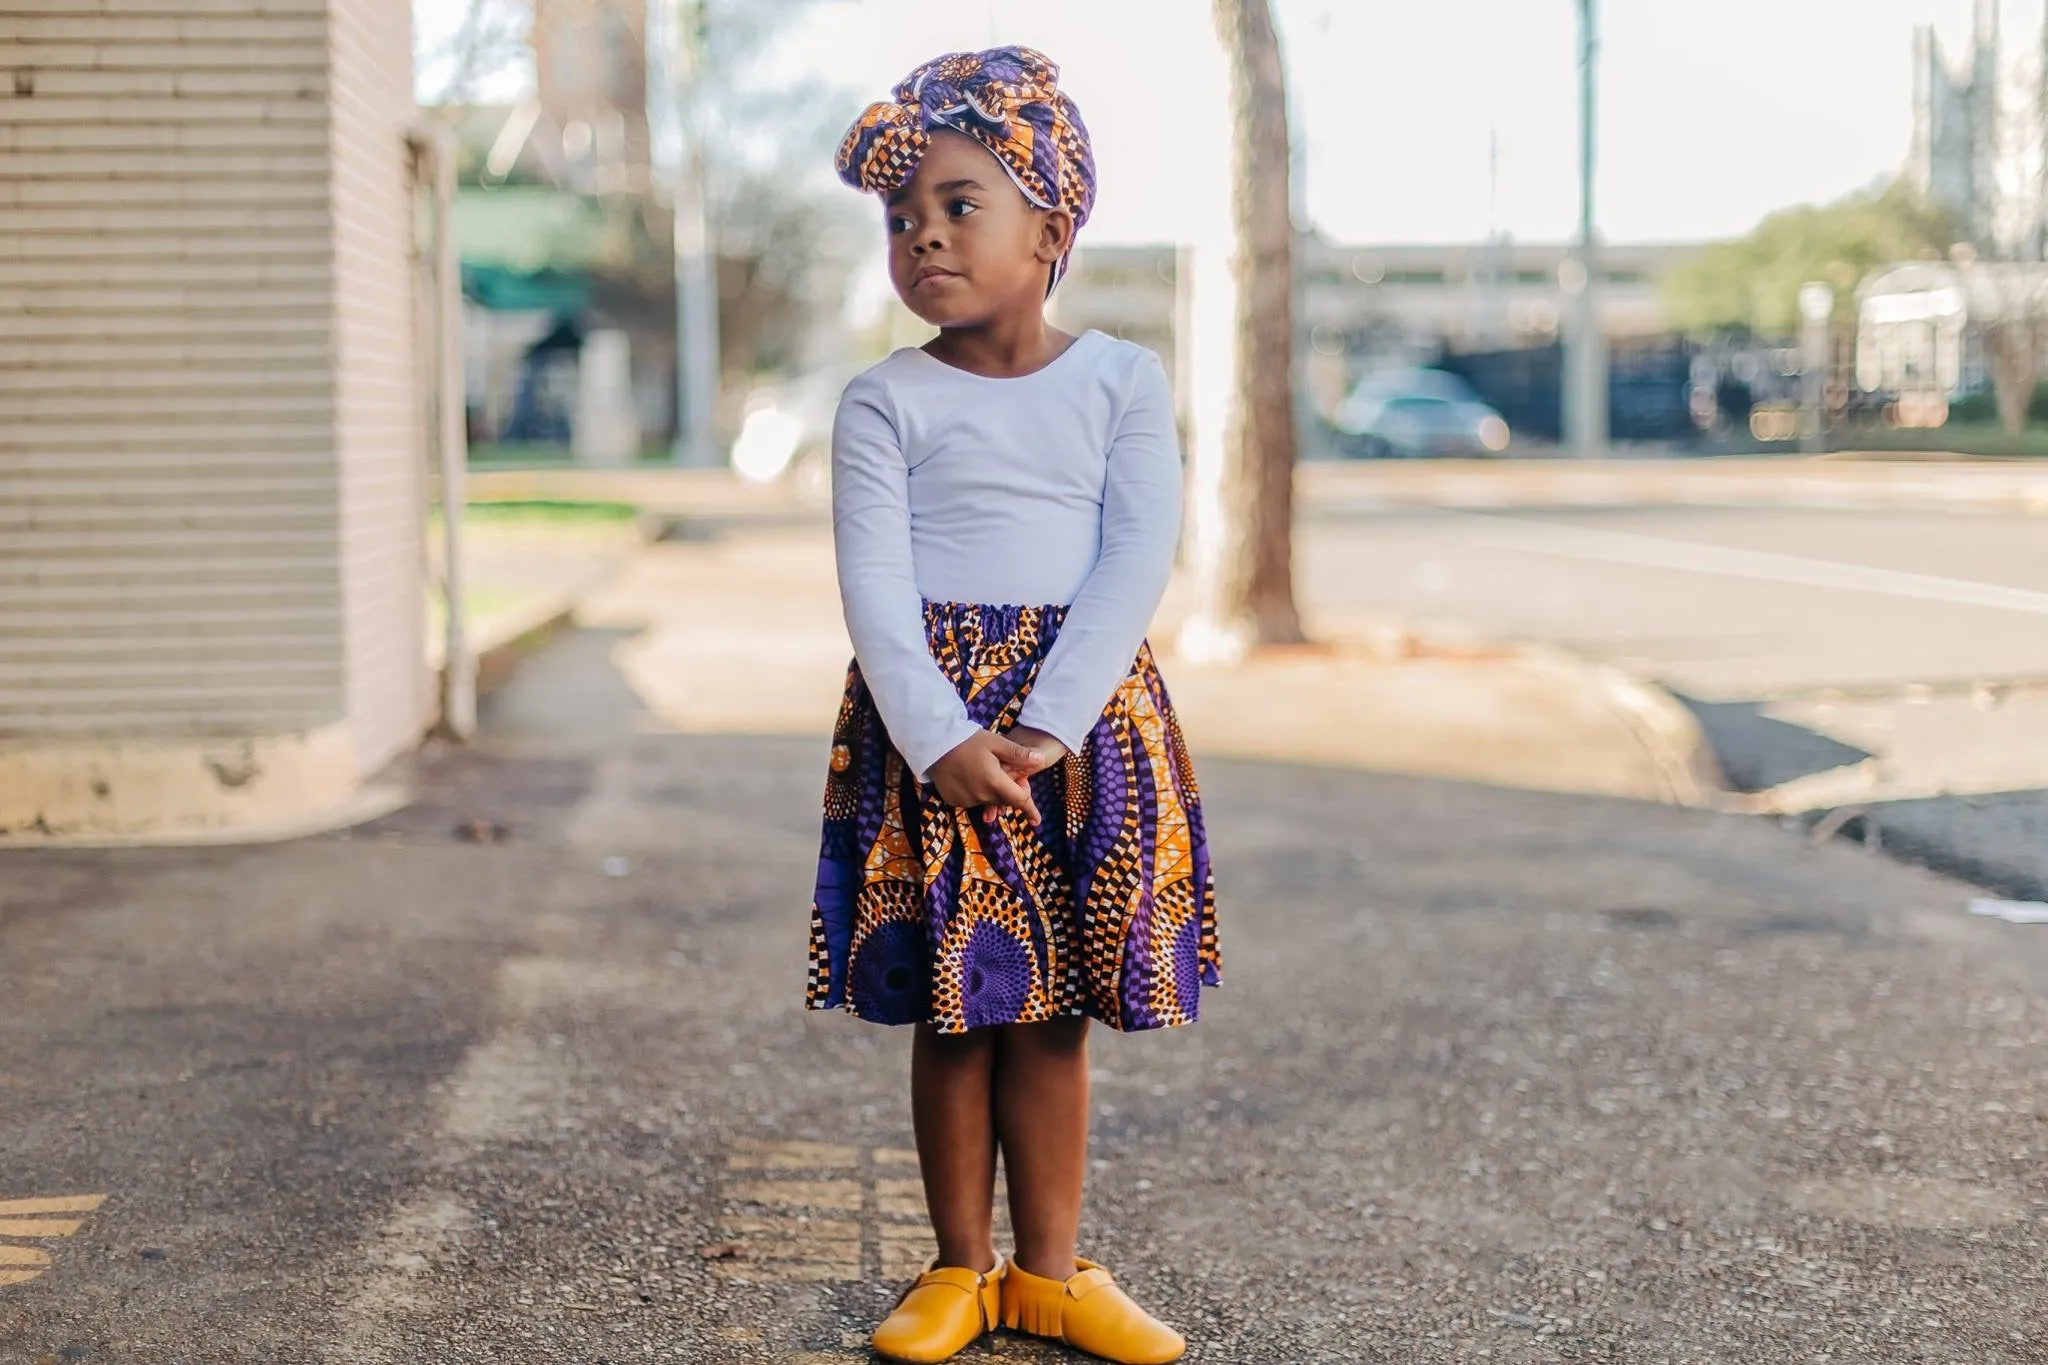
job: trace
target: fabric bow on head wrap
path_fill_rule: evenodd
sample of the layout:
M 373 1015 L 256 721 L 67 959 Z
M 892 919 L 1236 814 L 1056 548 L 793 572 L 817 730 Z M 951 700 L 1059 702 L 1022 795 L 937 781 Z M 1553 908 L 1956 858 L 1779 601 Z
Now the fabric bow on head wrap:
M 1088 134 L 1076 104 L 1057 87 L 1058 67 L 1045 55 L 1019 46 L 943 56 L 919 66 L 895 88 L 892 100 L 873 104 L 858 118 L 841 143 L 837 158 L 838 174 L 850 187 L 886 195 L 900 188 L 914 173 L 939 127 L 973 138 L 994 155 L 1029 201 L 1042 209 L 1061 208 L 1072 214 L 1076 233 L 1086 223 L 1095 197 L 1095 168 Z M 1049 292 L 1067 270 L 1067 255 L 1054 265 Z

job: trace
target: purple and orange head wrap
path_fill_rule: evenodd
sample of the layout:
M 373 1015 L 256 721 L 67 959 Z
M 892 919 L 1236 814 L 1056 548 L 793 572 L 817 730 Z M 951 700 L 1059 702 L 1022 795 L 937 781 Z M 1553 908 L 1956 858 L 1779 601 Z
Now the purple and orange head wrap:
M 837 170 L 844 183 L 865 192 L 886 194 L 897 190 L 913 175 L 937 129 L 946 128 L 974 139 L 994 155 L 1029 201 L 1042 209 L 1062 208 L 1072 215 L 1076 232 L 1087 222 L 1095 198 L 1096 176 L 1089 136 L 1074 101 L 1058 88 L 1058 67 L 1043 54 L 1019 46 L 948 55 L 921 64 L 895 88 L 892 99 L 869 106 L 846 134 L 837 156 Z M 1065 255 L 1053 268 L 1051 284 L 1056 286 L 1069 264 Z

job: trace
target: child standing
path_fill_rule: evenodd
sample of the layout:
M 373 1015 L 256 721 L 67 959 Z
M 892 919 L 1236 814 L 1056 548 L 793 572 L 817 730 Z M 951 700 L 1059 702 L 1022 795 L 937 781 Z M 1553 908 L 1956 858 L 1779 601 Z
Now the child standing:
M 1048 328 L 1042 310 L 1094 201 L 1094 168 L 1087 132 L 1048 58 L 1009 47 L 929 61 L 856 122 L 838 154 L 842 179 L 883 199 L 892 282 L 908 308 L 940 331 L 924 348 L 899 351 L 848 385 L 834 426 L 833 497 L 839 583 L 856 658 L 833 740 L 806 1004 L 914 1028 L 912 1118 L 938 1254 L 873 1337 L 881 1355 L 920 1363 L 946 1359 L 1001 1323 L 1128 1365 L 1178 1360 L 1185 1343 L 1076 1252 L 1088 1128 L 1087 1021 L 1133 1031 L 1192 1022 L 1219 969 L 1207 844 L 1193 770 L 1144 634 L 1169 578 L 1180 517 L 1181 464 L 1167 378 L 1153 353 L 1093 331 L 1077 338 Z M 1016 1250 L 1007 1260 L 993 1246 L 993 1191 L 998 1151 L 1007 1174 Z

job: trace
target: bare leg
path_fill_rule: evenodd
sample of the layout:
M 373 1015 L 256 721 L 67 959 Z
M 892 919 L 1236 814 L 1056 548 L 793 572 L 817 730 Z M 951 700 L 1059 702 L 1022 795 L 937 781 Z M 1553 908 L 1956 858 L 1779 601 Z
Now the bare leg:
M 927 1023 L 916 1027 L 912 1058 L 912 1104 L 914 1128 L 929 1216 L 937 1239 L 939 1264 L 986 1272 L 994 1266 L 993 1203 L 996 1151 L 992 1098 L 992 1076 L 997 1041 L 992 1030 L 976 1030 L 963 1035 L 943 1035 Z
M 1016 1264 L 1033 1275 L 1063 1281 L 1073 1276 L 1085 1174 L 1089 1110 L 1089 1084 L 1086 1018 L 1069 1018 L 1003 1028 L 995 1066 L 995 1122 L 1006 1170 L 1016 1245 Z

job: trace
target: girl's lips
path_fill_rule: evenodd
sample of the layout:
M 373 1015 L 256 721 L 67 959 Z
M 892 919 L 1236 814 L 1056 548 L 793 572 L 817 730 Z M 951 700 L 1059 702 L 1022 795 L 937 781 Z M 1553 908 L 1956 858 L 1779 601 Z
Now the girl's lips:
M 914 276 L 912 283 L 913 288 L 937 281 L 959 278 L 957 273 L 934 266 L 926 266 Z

